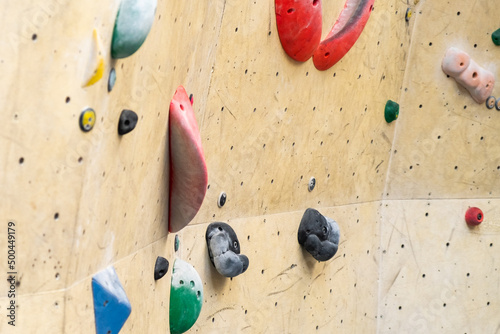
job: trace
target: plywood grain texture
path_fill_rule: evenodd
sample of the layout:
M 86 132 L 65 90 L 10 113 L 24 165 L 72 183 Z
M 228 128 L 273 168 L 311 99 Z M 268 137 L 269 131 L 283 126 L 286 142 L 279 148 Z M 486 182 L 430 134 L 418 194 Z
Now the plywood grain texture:
M 498 203 L 500 179 L 499 113 L 474 102 L 469 94 L 441 71 L 441 60 L 448 47 L 459 47 L 498 78 L 500 51 L 491 41 L 491 33 L 499 28 L 494 1 L 376 1 L 371 17 L 357 43 L 341 61 L 325 72 L 316 71 L 311 60 L 301 64 L 287 57 L 278 39 L 273 0 L 159 1 L 153 27 L 143 46 L 132 57 L 111 61 L 109 53 L 113 27 L 119 1 L 25 0 L 1 4 L 0 25 L 4 38 L 0 39 L 0 105 L 3 117 L 0 127 L 0 214 L 4 232 L 8 221 L 16 222 L 17 327 L 8 326 L 5 315 L 8 289 L 5 279 L 0 280 L 0 333 L 91 333 L 95 331 L 91 283 L 92 275 L 113 264 L 132 304 L 132 313 L 120 333 L 167 333 L 171 271 L 157 283 L 153 279 L 154 262 L 159 254 L 173 263 L 179 257 L 195 266 L 204 284 L 204 306 L 190 333 L 494 333 L 500 326 L 498 255 L 500 225 Z M 209 173 L 207 196 L 197 216 L 179 235 L 182 247 L 174 253 L 174 235 L 167 232 L 168 202 L 168 104 L 178 84 L 192 94 Z M 250 258 L 249 270 L 232 280 L 219 275 L 209 261 L 204 235 L 209 222 L 227 221 L 239 236 L 242 252 Z M 317 263 L 297 242 L 297 229 L 304 210 L 311 206 L 339 222 L 342 242 L 333 260 Z M 104 47 L 105 77 L 93 86 L 82 88 L 94 27 Z M 133 109 L 140 118 L 134 131 L 120 138 L 117 133 L 118 117 L 122 109 Z M 323 37 L 328 33 L 344 3 L 323 1 Z M 83 108 L 94 107 L 98 119 L 92 132 L 82 133 L 77 122 Z M 468 206 L 479 206 L 485 214 L 484 222 L 471 230 L 463 219 Z M 400 117 L 390 125 L 385 122 L 382 111 L 388 98 L 400 104 Z M 110 68 L 116 68 L 117 82 L 110 94 L 106 88 Z M 227 193 L 227 205 L 218 209 L 217 199 L 222 190 Z M 6 258 L 6 235 L 2 231 L 0 243 L 2 259 Z M 311 193 L 306 188 L 310 177 L 316 177 L 316 187 Z M 408 23 L 404 18 L 408 6 L 414 12 Z M 8 272 L 6 261 L 0 260 L 1 273 Z M 500 97 L 499 83 L 492 93 Z

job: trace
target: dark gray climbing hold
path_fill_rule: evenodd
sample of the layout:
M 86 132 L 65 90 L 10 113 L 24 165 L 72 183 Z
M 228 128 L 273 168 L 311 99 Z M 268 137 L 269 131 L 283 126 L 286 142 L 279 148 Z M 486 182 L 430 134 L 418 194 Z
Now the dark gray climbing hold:
M 307 251 L 318 261 L 326 261 L 330 259 L 334 256 L 338 249 L 340 234 L 339 226 L 336 221 L 324 216 L 316 210 L 308 207 L 303 216 L 298 231 L 298 241 L 300 245 L 304 246 Z
M 316 180 L 314 177 L 311 177 L 310 181 L 309 179 L 308 188 L 309 192 L 310 192 L 315 188 Z
M 223 207 L 225 205 L 227 198 L 227 196 L 225 192 L 221 192 L 218 199 L 218 203 L 217 203 L 219 208 Z
M 130 132 L 134 129 L 136 125 L 138 120 L 138 116 L 137 115 L 134 111 L 125 109 L 121 113 L 118 126 L 118 132 L 121 136 Z
M 216 222 L 211 224 L 207 227 L 206 234 L 206 241 L 210 260 L 220 274 L 226 277 L 234 277 L 246 271 L 249 265 L 249 261 L 248 257 L 244 255 L 240 255 L 240 245 L 236 234 L 232 228 L 228 224 L 220 222 Z
M 164 275 L 168 272 L 169 264 L 168 260 L 160 256 L 158 256 L 156 260 L 154 271 L 154 279 L 157 280 L 161 279 Z
M 108 87 L 107 85 L 108 92 L 111 92 L 115 84 L 116 80 L 116 72 L 114 68 L 112 68 L 109 74 L 108 83 Z
M 495 103 L 495 106 L 496 110 L 500 111 L 500 98 L 498 98 Z

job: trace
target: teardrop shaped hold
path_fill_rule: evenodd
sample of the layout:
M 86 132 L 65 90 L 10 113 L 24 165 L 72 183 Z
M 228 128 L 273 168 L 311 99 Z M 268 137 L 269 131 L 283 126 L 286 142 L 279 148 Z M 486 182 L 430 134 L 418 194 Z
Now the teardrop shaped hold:
M 203 285 L 200 277 L 195 268 L 190 264 L 180 259 L 176 259 L 173 266 L 171 282 L 169 313 L 170 327 L 170 333 L 175 334 L 180 334 L 186 332 L 194 325 L 200 314 L 203 302 Z
M 157 4 L 157 0 L 122 0 L 117 14 L 112 38 L 111 53 L 112 58 L 124 58 L 132 55 L 140 48 L 150 31 L 155 17 L 155 13 Z
M 364 28 L 369 18 L 373 8 L 374 0 L 347 0 L 343 9 L 328 35 L 323 41 L 321 41 L 313 56 L 313 60 L 315 67 L 319 70 L 327 70 L 338 62 L 352 47 L 358 39 Z
M 207 169 L 202 147 L 200 134 L 193 109 L 189 98 L 183 86 L 179 86 L 176 91 L 170 103 L 169 122 L 170 179 L 169 232 L 177 232 L 186 226 L 195 216 L 201 206 L 205 196 L 208 180 Z
M 134 111 L 126 109 L 124 109 L 121 113 L 119 120 L 118 127 L 118 131 L 119 135 L 123 135 L 128 133 L 130 132 L 135 128 L 138 121 L 138 116 Z
M 283 48 L 288 55 L 295 60 L 303 62 L 307 60 L 311 57 L 318 46 L 321 39 L 322 23 L 321 0 L 275 0 L 275 10 L 278 34 Z

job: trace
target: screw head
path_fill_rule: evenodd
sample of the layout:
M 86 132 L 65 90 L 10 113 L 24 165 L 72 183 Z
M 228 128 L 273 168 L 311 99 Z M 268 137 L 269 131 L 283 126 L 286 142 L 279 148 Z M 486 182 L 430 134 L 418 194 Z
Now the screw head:
M 316 184 L 316 180 L 315 177 L 311 177 L 310 181 L 309 179 L 308 188 L 309 192 L 310 192 L 314 189 Z

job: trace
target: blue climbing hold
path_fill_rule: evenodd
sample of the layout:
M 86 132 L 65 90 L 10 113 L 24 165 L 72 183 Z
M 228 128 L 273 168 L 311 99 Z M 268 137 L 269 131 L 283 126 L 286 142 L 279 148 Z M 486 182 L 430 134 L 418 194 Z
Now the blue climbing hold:
M 118 334 L 131 312 L 131 307 L 130 303 L 115 271 L 114 267 L 111 266 L 93 276 L 92 281 L 92 287 L 94 303 L 94 309 L 96 329 L 96 334 Z

